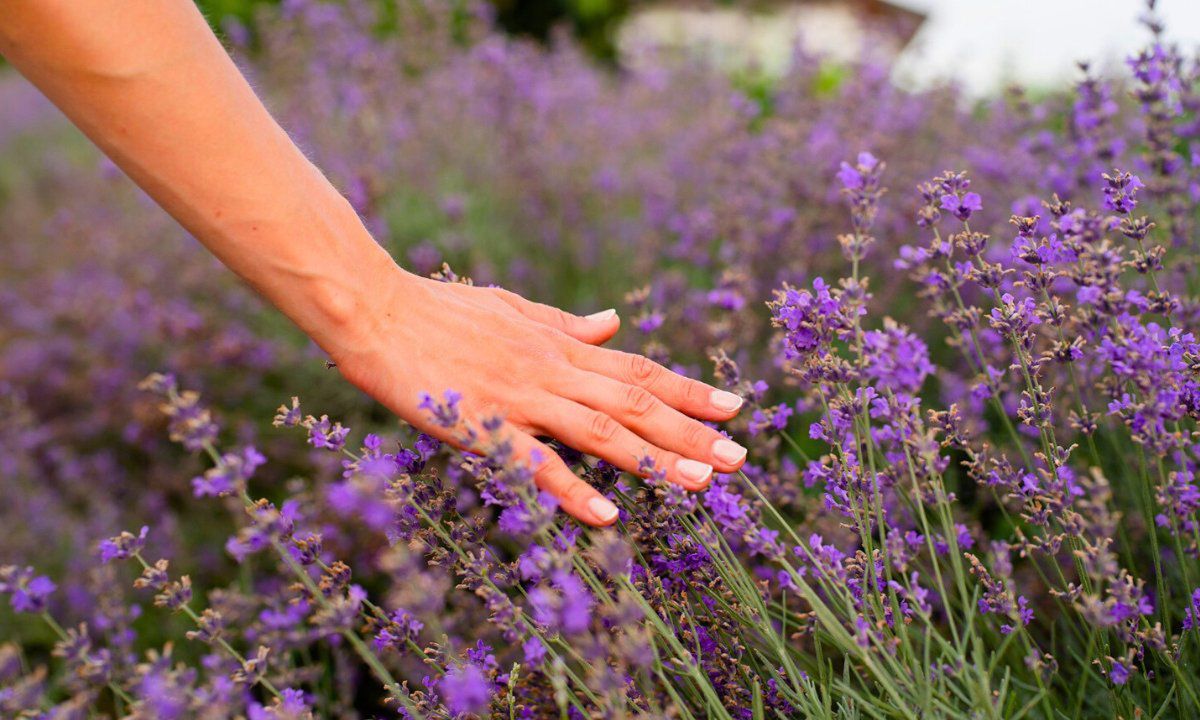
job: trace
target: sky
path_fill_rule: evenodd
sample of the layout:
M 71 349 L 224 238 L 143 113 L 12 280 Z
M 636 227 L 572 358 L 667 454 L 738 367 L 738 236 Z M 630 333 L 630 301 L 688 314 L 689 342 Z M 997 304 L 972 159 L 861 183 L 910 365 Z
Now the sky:
M 975 93 L 985 94 L 1015 80 L 1030 88 L 1066 84 L 1078 78 L 1075 62 L 1089 58 L 1097 69 L 1115 65 L 1142 46 L 1150 33 L 1136 21 L 1146 10 L 1142 0 L 891 0 L 897 4 L 928 12 L 929 18 L 903 56 L 897 68 L 897 80 L 919 86 L 950 77 L 960 81 Z M 1200 47 L 1200 0 L 1159 0 L 1158 13 L 1166 22 L 1168 36 L 1186 50 Z

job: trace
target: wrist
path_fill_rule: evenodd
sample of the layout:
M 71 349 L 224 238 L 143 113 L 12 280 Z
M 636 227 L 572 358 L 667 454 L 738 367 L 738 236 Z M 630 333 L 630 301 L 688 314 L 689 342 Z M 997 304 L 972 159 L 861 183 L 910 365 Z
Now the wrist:
M 380 308 L 398 308 L 392 300 L 400 288 L 416 278 L 398 266 L 388 252 L 374 240 L 350 205 L 340 195 L 328 208 L 306 222 L 301 254 L 282 275 L 281 296 L 275 304 L 329 355 L 336 359 L 356 349 L 364 348 L 375 334 Z

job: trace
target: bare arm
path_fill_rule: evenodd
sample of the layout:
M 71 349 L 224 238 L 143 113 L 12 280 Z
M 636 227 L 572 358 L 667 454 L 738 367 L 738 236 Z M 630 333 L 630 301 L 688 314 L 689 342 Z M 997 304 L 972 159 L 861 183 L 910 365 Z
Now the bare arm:
M 323 347 L 353 313 L 353 297 L 338 281 L 391 262 L 361 226 L 351 208 L 272 119 L 193 5 L 180 0 L 133 2 L 54 0 L 17 1 L 5 3 L 0 18 L 0 51 L 159 204 L 230 267 L 292 318 Z
M 44 93 L 161 206 L 328 352 L 348 379 L 414 425 L 453 442 L 452 433 L 433 424 L 417 406 L 420 391 L 460 390 L 468 417 L 502 412 L 519 455 L 539 459 L 535 469 L 538 484 L 561 499 L 564 509 L 586 522 L 601 525 L 613 522 L 616 510 L 533 437 L 546 434 L 635 472 L 639 455 L 650 453 L 673 481 L 695 490 L 707 484 L 712 467 L 729 472 L 742 464 L 744 451 L 694 419 L 725 420 L 737 413 L 738 398 L 671 373 L 641 357 L 597 348 L 620 326 L 614 313 L 583 319 L 500 290 L 449 285 L 422 279 L 402 270 L 370 236 L 351 207 L 271 117 L 190 1 L 118 2 L 111 0 L 0 0 L 0 52 Z

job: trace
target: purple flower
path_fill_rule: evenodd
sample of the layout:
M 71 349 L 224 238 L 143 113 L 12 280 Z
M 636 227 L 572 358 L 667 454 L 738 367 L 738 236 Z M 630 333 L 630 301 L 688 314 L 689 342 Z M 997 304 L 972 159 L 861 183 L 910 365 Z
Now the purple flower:
M 1093 286 L 1081 286 L 1076 292 L 1076 299 L 1080 304 L 1087 305 L 1094 305 L 1100 302 L 1103 297 L 1103 292 L 1100 288 Z
M 852 166 L 847 162 L 842 162 L 837 177 L 845 190 L 857 190 L 863 188 L 869 175 L 880 165 L 878 159 L 869 152 L 864 151 L 858 154 L 856 165 Z
M 142 526 L 137 536 L 126 531 L 122 532 L 117 536 L 106 539 L 100 542 L 98 547 L 101 560 L 106 563 L 115 560 L 126 560 L 143 549 L 148 532 L 148 526 Z
M 718 288 L 708 292 L 706 298 L 708 303 L 724 310 L 733 311 L 741 310 L 745 306 L 746 301 L 743 295 L 735 289 L 731 288 Z
M 374 646 L 378 649 L 402 650 L 411 642 L 415 642 L 424 625 L 421 621 L 404 609 L 396 609 L 389 617 L 389 623 L 378 632 L 373 640 Z
M 812 354 L 825 354 L 828 343 L 847 334 L 852 325 L 846 309 L 822 278 L 817 278 L 813 283 L 812 291 L 788 287 L 776 293 L 776 299 L 770 304 L 774 323 L 785 330 L 787 358 L 802 358 Z
M 266 463 L 266 458 L 252 446 L 246 446 L 241 453 L 228 453 L 222 456 L 220 463 L 206 471 L 204 475 L 192 479 L 193 493 L 195 497 L 223 497 L 245 492 L 246 483 L 258 467 Z
M 861 173 L 848 163 L 843 161 L 837 174 L 838 179 L 841 183 L 844 189 L 851 190 L 861 188 L 863 183 L 863 178 Z
M 522 643 L 522 653 L 526 664 L 531 668 L 536 669 L 541 667 L 545 660 L 547 653 L 547 649 L 540 639 L 536 636 L 531 636 Z
M 479 667 L 472 663 L 449 669 L 438 685 L 447 708 L 454 714 L 466 713 L 485 714 L 489 707 L 492 694 L 491 684 Z
M 555 512 L 559 504 L 557 498 L 545 492 L 540 492 L 534 502 L 530 503 L 519 500 L 502 511 L 498 521 L 498 527 L 505 532 L 519 538 L 533 538 L 553 522 Z
M 863 152 L 858 155 L 856 164 L 852 167 L 849 163 L 843 162 L 837 176 L 843 187 L 842 191 L 850 201 L 852 223 L 856 232 L 838 240 L 844 241 L 844 251 L 848 259 L 861 259 L 871 239 L 867 233 L 874 224 L 878 209 L 879 198 L 884 194 L 879 182 L 885 165 L 869 152 Z
M 786 403 L 781 403 L 775 406 L 755 408 L 750 419 L 747 430 L 752 437 L 771 430 L 782 431 L 786 429 L 789 419 L 794 413 L 793 408 Z
M 914 394 L 919 391 L 926 377 L 935 370 L 929 359 L 928 348 L 925 343 L 903 327 L 888 318 L 882 331 L 870 331 L 864 334 L 864 357 L 869 375 L 878 383 L 880 389 L 887 388 L 899 393 Z
M 11 604 L 16 612 L 38 612 L 45 608 L 47 599 L 58 587 L 47 576 L 37 576 L 30 580 L 25 589 L 18 588 L 13 593 Z
M 308 694 L 301 690 L 290 688 L 284 688 L 270 706 L 263 706 L 257 703 L 252 703 L 247 716 L 249 720 L 305 720 L 312 717 L 312 711 Z
M 982 201 L 980 195 L 974 192 L 966 192 L 960 196 L 956 194 L 944 194 L 940 199 L 942 209 L 952 214 L 962 221 L 967 221 L 973 213 L 982 210 Z
M 644 334 L 649 334 L 661 328 L 665 320 L 665 314 L 655 311 L 648 311 L 637 316 L 634 320 L 634 324 L 637 329 Z
M 273 425 L 277 427 L 293 427 L 301 423 L 302 419 L 302 414 L 298 397 L 292 397 L 290 406 L 284 404 L 279 407 L 273 421 Z
M 447 429 L 453 429 L 457 427 L 462 419 L 459 407 L 462 397 L 461 393 L 453 390 L 445 390 L 443 394 L 443 402 L 439 402 L 431 395 L 427 393 L 421 393 L 418 408 L 430 414 L 434 423 L 440 427 Z
M 593 599 L 580 580 L 573 574 L 561 571 L 553 575 L 553 590 L 544 586 L 535 588 L 529 592 L 529 599 L 533 614 L 538 623 L 546 627 L 570 635 L 583 633 L 591 625 Z
M 314 448 L 325 449 L 339 453 L 345 447 L 346 439 L 349 433 L 349 429 L 342 426 L 340 422 L 331 422 L 327 415 L 322 415 L 319 420 L 309 416 L 306 421 L 308 432 L 308 441 Z
M 1106 183 L 1103 189 L 1104 197 L 1104 206 L 1109 209 L 1121 214 L 1129 214 L 1138 204 L 1136 199 L 1137 191 L 1146 187 L 1138 176 L 1127 172 L 1117 170 L 1111 175 L 1106 173 L 1102 175 Z
M 57 588 L 56 584 L 45 576 L 35 576 L 32 567 L 20 568 L 13 566 L 0 566 L 0 594 L 9 594 L 11 607 L 18 613 L 40 613 L 46 609 L 48 598 Z
M 1192 630 L 1200 628 L 1200 588 L 1195 588 L 1192 593 L 1189 606 L 1185 608 L 1184 616 L 1182 626 L 1182 630 Z

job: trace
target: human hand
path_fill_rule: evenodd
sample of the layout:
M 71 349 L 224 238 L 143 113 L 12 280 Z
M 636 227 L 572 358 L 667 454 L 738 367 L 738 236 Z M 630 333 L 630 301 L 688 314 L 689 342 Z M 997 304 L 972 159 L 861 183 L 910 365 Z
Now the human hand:
M 420 278 L 393 266 L 367 287 L 372 310 L 358 313 L 355 332 L 344 333 L 338 348 L 327 348 L 345 377 L 409 423 L 442 440 L 461 446 L 461 436 L 435 424 L 419 404 L 424 391 L 439 398 L 447 388 L 463 394 L 460 408 L 467 422 L 477 427 L 484 418 L 501 416 L 516 457 L 530 463 L 538 486 L 558 498 L 563 509 L 585 523 L 602 527 L 616 521 L 617 508 L 567 467 L 559 457 L 535 436 L 548 436 L 635 474 L 641 457 L 649 456 L 669 480 L 693 492 L 708 486 L 713 470 L 732 473 L 742 465 L 747 451 L 699 420 L 724 421 L 734 417 L 742 402 L 738 396 L 680 376 L 641 356 L 597 347 L 616 334 L 620 321 L 613 310 L 582 318 L 496 288 L 475 287 Z

